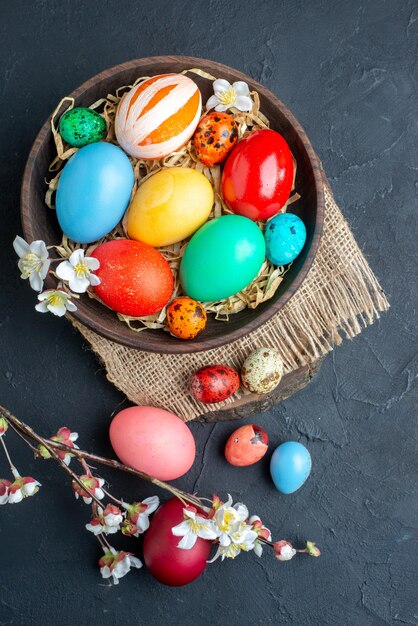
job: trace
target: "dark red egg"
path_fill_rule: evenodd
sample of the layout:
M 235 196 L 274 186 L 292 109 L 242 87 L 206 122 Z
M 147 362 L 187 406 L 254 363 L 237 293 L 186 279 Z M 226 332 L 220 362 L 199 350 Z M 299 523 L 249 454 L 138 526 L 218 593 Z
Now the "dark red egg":
M 227 113 L 214 111 L 204 116 L 199 123 L 194 136 L 194 145 L 196 154 L 199 160 L 206 166 L 210 167 L 225 160 L 228 154 L 232 149 L 236 143 L 238 138 L 238 125 L 233 116 Z
M 189 386 L 191 395 L 197 400 L 208 404 L 220 402 L 226 399 L 235 393 L 240 388 L 240 376 L 236 370 L 228 366 L 222 365 L 213 365 L 201 368 L 194 373 L 190 380 Z
M 170 298 L 173 291 L 174 281 L 170 267 L 162 255 L 155 249 L 149 245 L 139 241 L 124 239 L 116 239 L 102 244 L 95 248 L 91 255 L 99 260 L 100 266 L 96 273 L 101 282 L 94 290 L 101 300 L 110 308 L 120 313 L 134 317 L 140 317 L 154 314 L 162 310 Z
M 288 145 L 284 138 L 278 133 L 269 129 L 262 129 L 252 133 L 238 143 L 229 156 L 225 164 L 222 177 L 222 193 L 225 201 L 233 212 L 247 217 L 255 221 L 268 219 L 280 211 L 288 199 L 292 188 L 294 173 L 293 157 Z
M 226 444 L 225 451 L 225 458 L 231 465 L 238 466 L 246 466 L 251 465 L 257 462 L 266 454 L 268 447 L 268 437 L 266 431 L 255 425 L 244 425 L 234 431 L 230 436 Z
M 149 530 L 144 534 L 143 554 L 145 563 L 152 576 L 161 583 L 171 586 L 182 586 L 192 582 L 201 575 L 207 564 L 213 545 L 211 541 L 198 538 L 194 546 L 189 550 L 178 548 L 178 544 L 181 538 L 173 535 L 172 528 L 183 521 L 183 504 L 176 498 L 172 498 L 161 505 L 151 520 Z

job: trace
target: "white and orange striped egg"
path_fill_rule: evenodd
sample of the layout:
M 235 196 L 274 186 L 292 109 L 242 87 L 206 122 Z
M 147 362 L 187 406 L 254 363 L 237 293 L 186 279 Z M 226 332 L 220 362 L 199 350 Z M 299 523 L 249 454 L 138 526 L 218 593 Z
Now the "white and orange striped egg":
M 119 144 L 129 155 L 144 159 L 158 159 L 166 156 L 182 147 L 192 136 L 197 126 L 201 113 L 201 94 L 196 84 L 187 76 L 179 74 L 163 74 L 145 80 L 133 88 L 123 96 L 117 110 L 115 122 L 115 133 Z

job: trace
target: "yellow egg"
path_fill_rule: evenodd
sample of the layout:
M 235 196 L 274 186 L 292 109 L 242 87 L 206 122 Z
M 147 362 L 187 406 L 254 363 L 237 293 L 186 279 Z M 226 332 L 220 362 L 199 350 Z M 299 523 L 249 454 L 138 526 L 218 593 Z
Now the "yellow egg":
M 138 189 L 129 208 L 127 224 L 128 234 L 131 239 L 140 240 L 156 248 L 178 242 L 190 236 L 204 224 L 208 218 L 212 208 L 214 197 L 212 186 L 206 177 L 201 173 L 191 168 L 175 167 L 161 170 L 145 181 Z

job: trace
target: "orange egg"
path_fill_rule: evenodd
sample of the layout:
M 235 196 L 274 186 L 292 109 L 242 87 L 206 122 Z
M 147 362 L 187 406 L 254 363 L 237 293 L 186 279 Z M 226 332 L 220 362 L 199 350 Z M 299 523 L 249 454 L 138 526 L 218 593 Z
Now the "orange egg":
M 244 425 L 233 432 L 226 443 L 225 452 L 226 459 L 231 465 L 238 466 L 246 466 L 251 465 L 257 462 L 266 454 L 268 447 L 268 437 L 266 432 L 256 425 Z
M 145 159 L 159 159 L 179 149 L 191 138 L 200 118 L 201 110 L 201 94 L 196 84 L 187 76 L 179 74 L 163 74 L 147 79 L 135 86 L 122 97 L 117 110 L 115 122 L 115 129 L 116 137 L 121 147 L 132 156 Z
M 178 297 L 169 306 L 167 310 L 167 322 L 170 332 L 177 337 L 181 339 L 192 339 L 196 337 L 198 333 L 204 330 L 207 320 L 206 312 L 202 304 L 188 297 Z
M 236 144 L 238 137 L 238 126 L 232 115 L 221 112 L 213 112 L 204 116 L 199 123 L 194 136 L 194 145 L 196 154 L 199 160 L 205 165 L 210 167 L 225 160 L 228 154 Z

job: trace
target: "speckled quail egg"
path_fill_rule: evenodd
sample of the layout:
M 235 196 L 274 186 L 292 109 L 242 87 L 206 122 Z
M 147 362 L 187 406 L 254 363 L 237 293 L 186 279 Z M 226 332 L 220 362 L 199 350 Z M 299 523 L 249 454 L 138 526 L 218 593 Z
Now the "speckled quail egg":
M 279 384 L 283 374 L 283 362 L 279 353 L 275 350 L 271 348 L 265 348 L 264 347 L 255 350 L 248 356 L 243 365 L 241 372 L 242 383 L 248 390 L 254 393 L 264 394 L 270 392 Z

